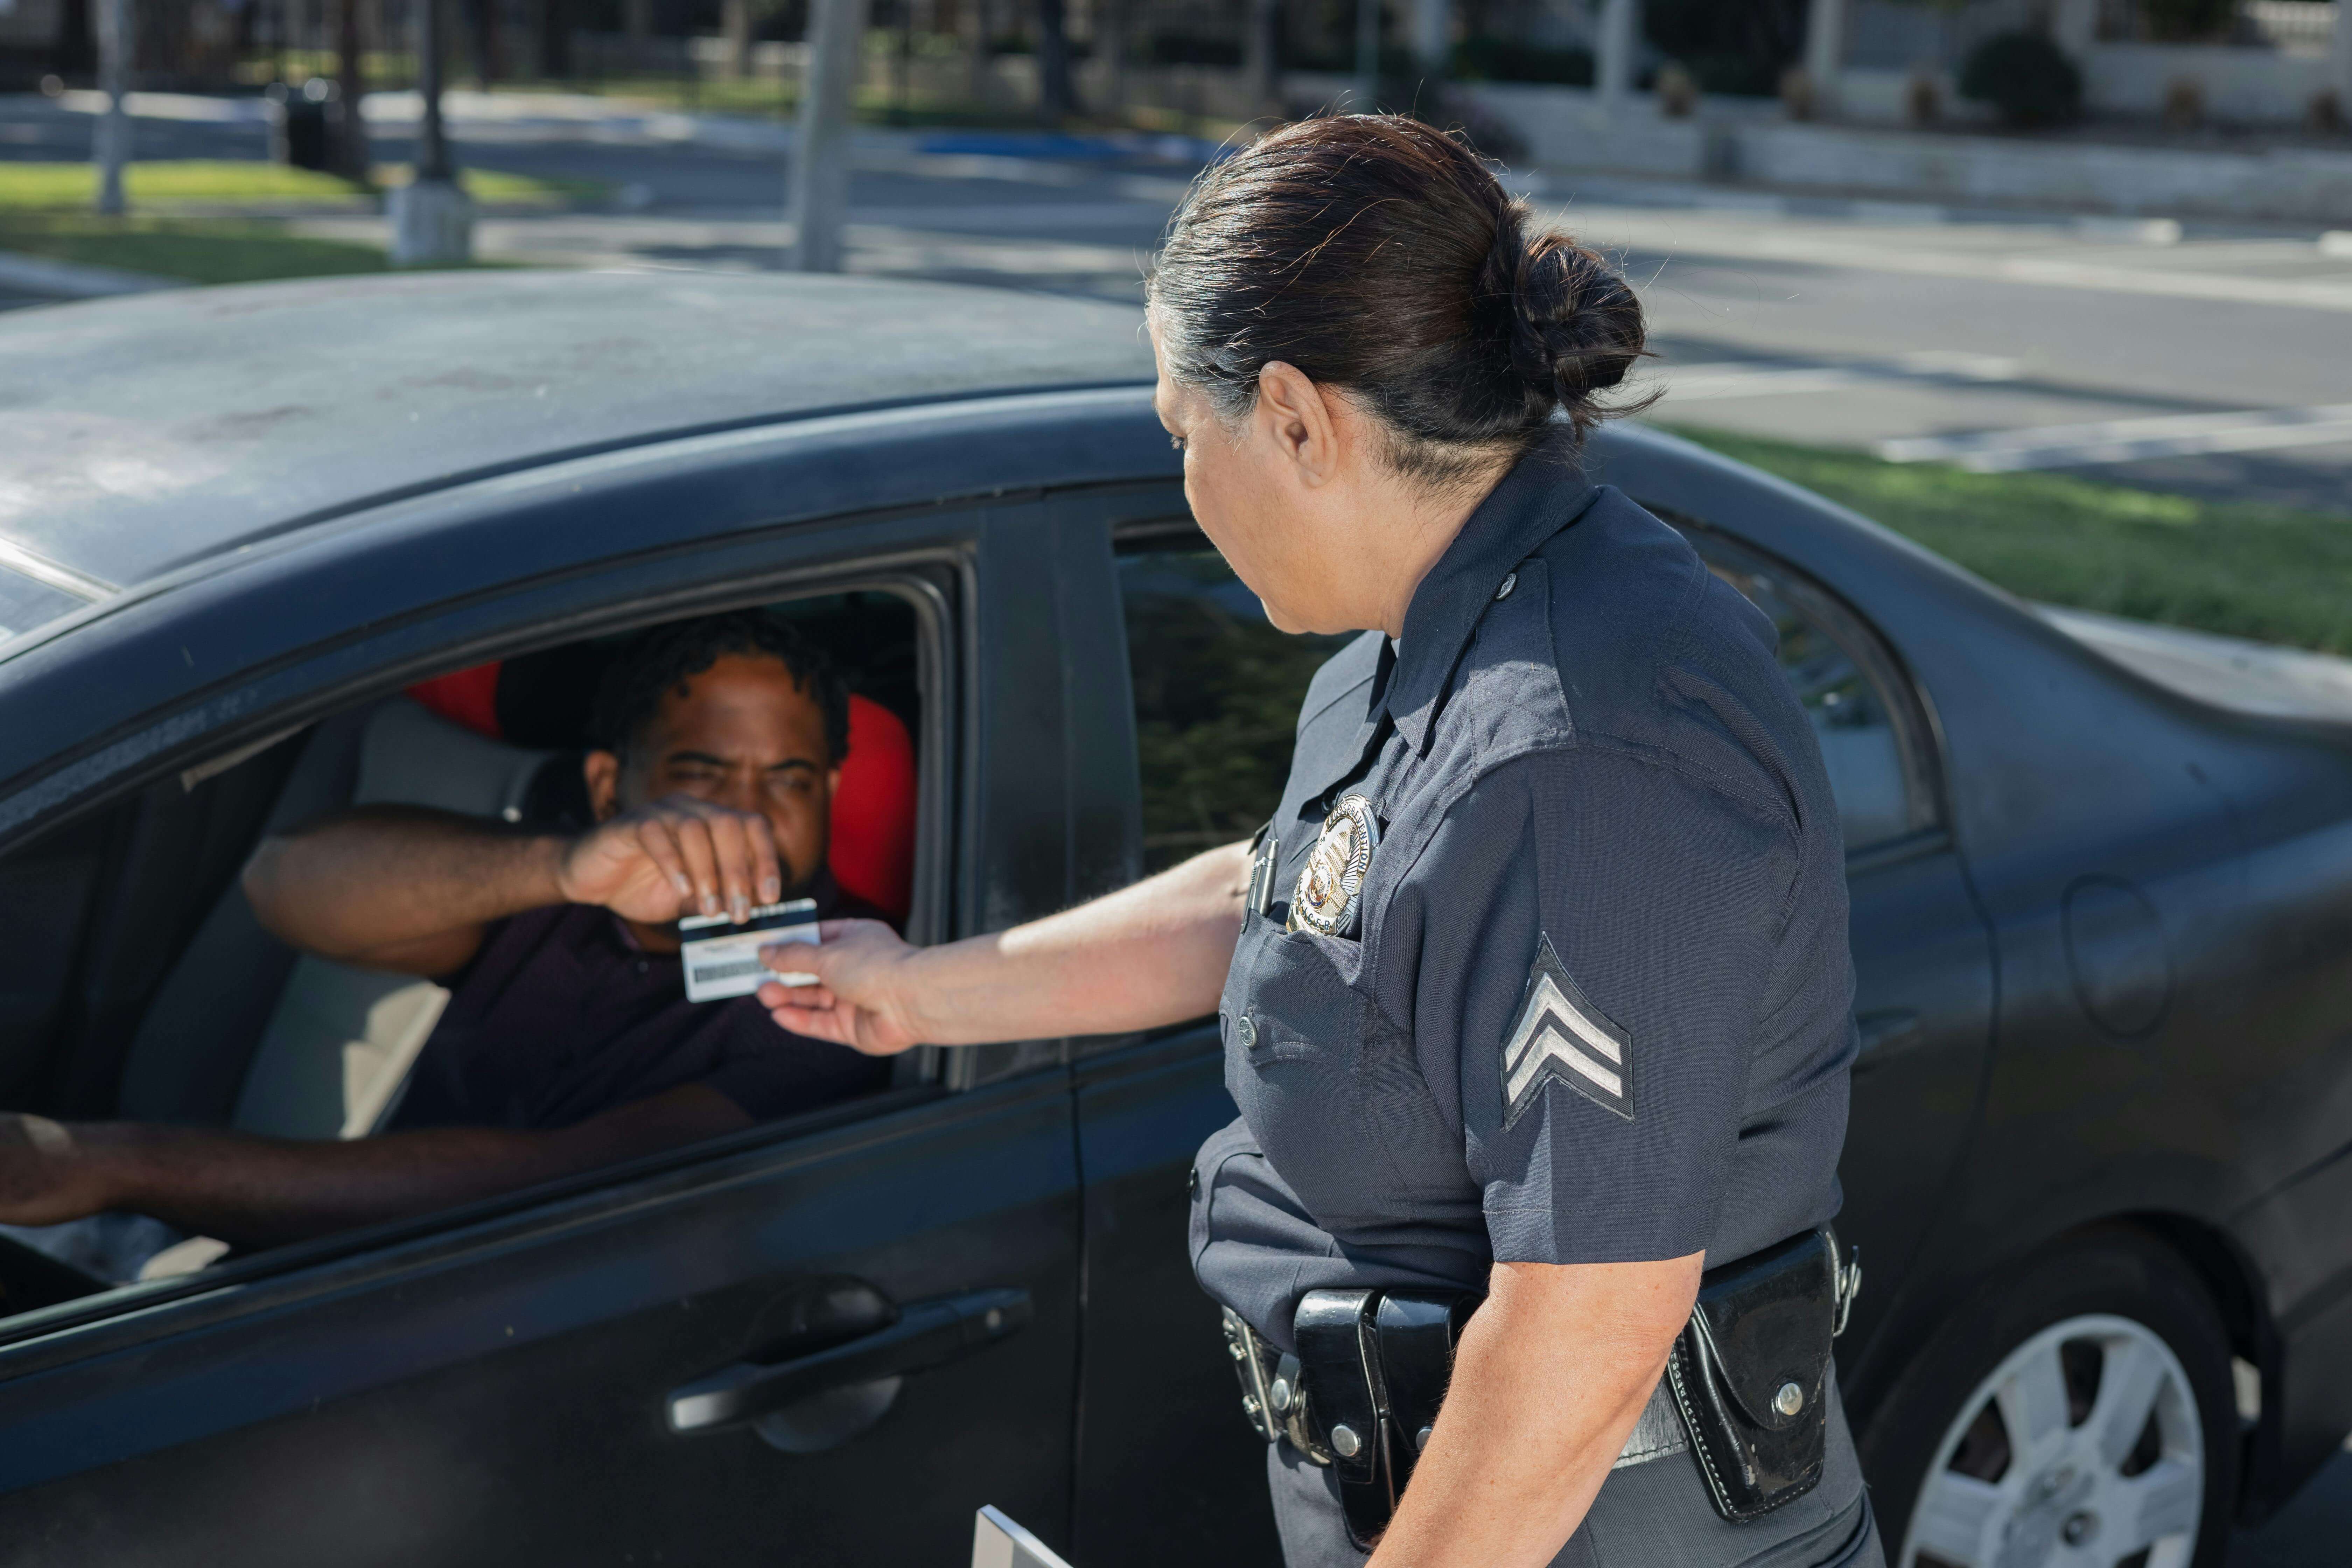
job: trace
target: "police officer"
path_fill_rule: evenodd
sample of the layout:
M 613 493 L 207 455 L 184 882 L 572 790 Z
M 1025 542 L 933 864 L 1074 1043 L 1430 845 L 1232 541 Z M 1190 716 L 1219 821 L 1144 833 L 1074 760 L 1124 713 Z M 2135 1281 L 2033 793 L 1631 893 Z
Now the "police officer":
M 1540 1564 L 1880 1564 L 1880 1550 L 1827 1357 L 1836 1300 L 1853 1282 L 1830 1235 L 1854 1041 L 1840 823 L 1808 720 L 1777 669 L 1772 626 L 1655 517 L 1579 477 L 1575 445 L 1643 348 L 1639 305 L 1597 253 L 1528 227 L 1525 210 L 1460 142 L 1405 119 L 1348 115 L 1290 125 L 1207 172 L 1175 216 L 1149 288 L 1160 417 L 1181 449 L 1193 516 L 1283 631 L 1364 633 L 1314 679 L 1281 805 L 1260 835 L 1095 902 L 1009 931 L 918 952 L 878 926 L 843 923 L 783 961 L 824 984 L 762 994 L 784 1027 L 867 1049 L 1139 1029 L 1218 1011 L 1239 1118 L 1199 1155 L 1191 1242 L 1200 1281 L 1223 1305 L 1292 1567 L 1534 1568 Z

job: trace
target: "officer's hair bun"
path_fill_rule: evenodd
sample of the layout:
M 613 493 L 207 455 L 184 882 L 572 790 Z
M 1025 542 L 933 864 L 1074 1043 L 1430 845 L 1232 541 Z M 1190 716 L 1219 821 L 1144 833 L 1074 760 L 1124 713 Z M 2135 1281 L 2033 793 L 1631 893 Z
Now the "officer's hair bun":
M 1479 290 L 1499 319 L 1494 328 L 1507 341 L 1513 367 L 1538 398 L 1550 395 L 1575 412 L 1591 394 L 1618 386 L 1646 351 L 1643 310 L 1625 279 L 1597 251 L 1556 232 L 1528 237 L 1526 204 L 1510 200 L 1499 211 Z
M 1281 129 L 1203 172 L 1174 216 L 1149 279 L 1148 294 L 1162 368 L 1179 383 L 1205 391 L 1229 419 L 1254 406 L 1261 368 L 1282 360 L 1317 381 L 1346 389 L 1386 421 L 1399 467 L 1434 481 L 1489 471 L 1496 456 L 1521 457 L 1563 421 L 1578 439 L 1597 421 L 1627 406 L 1601 402 L 1645 353 L 1643 311 L 1623 275 L 1598 252 L 1556 233 L 1537 232 L 1528 213 L 1461 138 L 1402 116 L 1347 115 L 1304 121 Z

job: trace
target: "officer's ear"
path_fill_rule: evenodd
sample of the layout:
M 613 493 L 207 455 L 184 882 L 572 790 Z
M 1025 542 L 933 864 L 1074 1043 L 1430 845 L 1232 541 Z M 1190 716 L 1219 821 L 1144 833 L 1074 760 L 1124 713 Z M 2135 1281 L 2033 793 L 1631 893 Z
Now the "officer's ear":
M 1289 363 L 1275 360 L 1263 366 L 1259 374 L 1259 395 L 1253 418 L 1260 427 L 1258 433 L 1272 444 L 1279 460 L 1291 464 L 1300 482 L 1311 488 L 1328 484 L 1339 472 L 1342 458 L 1340 413 L 1331 405 L 1337 391 L 1327 391 Z

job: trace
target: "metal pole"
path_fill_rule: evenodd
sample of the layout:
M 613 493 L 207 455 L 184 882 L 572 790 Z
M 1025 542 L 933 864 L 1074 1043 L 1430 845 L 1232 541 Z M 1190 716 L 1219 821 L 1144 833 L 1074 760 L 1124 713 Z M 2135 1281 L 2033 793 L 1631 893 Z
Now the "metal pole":
M 93 149 L 100 175 L 97 211 L 107 216 L 120 216 L 127 210 L 122 178 L 130 157 L 132 129 L 128 116 L 126 100 L 132 39 L 131 0 L 100 0 L 99 15 L 101 88 L 108 97 L 108 105 L 96 129 Z
M 1357 0 L 1356 20 L 1355 101 L 1352 106 L 1357 113 L 1375 112 L 1379 71 L 1381 0 Z
M 800 271 L 831 272 L 842 269 L 848 181 L 849 125 L 866 17 L 866 0 L 815 0 L 793 163 L 789 208 L 796 237 L 793 266 Z

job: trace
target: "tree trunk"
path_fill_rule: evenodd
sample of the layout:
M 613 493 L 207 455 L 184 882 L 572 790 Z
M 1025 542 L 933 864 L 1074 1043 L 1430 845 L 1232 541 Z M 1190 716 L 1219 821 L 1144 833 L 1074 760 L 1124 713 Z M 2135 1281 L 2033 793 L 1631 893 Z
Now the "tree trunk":
M 1634 45 L 1639 33 L 1638 0 L 1604 0 L 1596 63 L 1597 94 L 1602 112 L 1611 119 L 1622 118 L 1633 86 Z
M 572 17 L 568 0 L 532 0 L 531 11 L 534 34 L 534 73 L 541 80 L 557 80 L 570 77 L 572 70 L 571 30 Z
M 813 0 L 805 73 L 793 153 L 789 206 L 795 231 L 794 266 L 801 271 L 832 272 L 841 270 L 847 203 L 849 121 L 861 60 L 866 10 L 866 0 Z
M 628 62 L 633 70 L 643 71 L 650 65 L 652 28 L 651 0 L 625 0 L 625 27 Z
M 58 28 L 49 60 L 54 70 L 62 77 L 76 77 L 94 69 L 97 59 L 92 0 L 63 0 Z
M 132 0 L 98 0 L 100 85 L 109 101 L 96 131 L 93 152 L 99 167 L 98 212 L 117 216 L 125 212 L 124 172 L 131 156 L 131 128 L 124 103 L 130 86 L 130 64 L 135 45 Z
M 1251 0 L 1245 51 L 1245 69 L 1252 110 L 1258 113 L 1279 112 L 1277 67 L 1281 15 L 1280 0 Z
M 331 161 L 336 173 L 359 184 L 370 178 L 371 157 L 362 109 L 364 93 L 361 7 L 363 0 L 338 0 L 336 21 L 338 57 Z
M 453 180 L 442 110 L 443 69 L 442 25 L 446 0 L 411 0 L 415 12 L 415 31 L 417 54 L 417 89 L 421 102 L 422 115 L 412 174 L 414 182 Z
M 1108 100 L 1105 107 L 1115 113 L 1125 110 L 1128 95 L 1128 57 L 1131 46 L 1129 22 L 1132 0 L 1096 0 L 1094 47 L 1105 63 L 1105 89 Z
M 970 94 L 975 103 L 985 104 L 992 99 L 993 54 L 995 18 L 993 0 L 966 0 L 965 7 L 970 49 Z
M 722 0 L 722 33 L 726 44 L 728 74 L 735 79 L 745 79 L 751 75 L 751 58 L 753 30 L 750 0 Z
M 1849 0 L 1811 0 L 1803 56 L 1805 70 L 1811 80 L 1818 112 L 1834 113 L 1845 54 Z
M 1444 79 L 1452 47 L 1453 15 L 1449 0 L 1414 0 L 1412 14 L 1412 45 L 1416 68 L 1432 89 Z
M 1058 125 L 1077 110 L 1077 99 L 1072 76 L 1066 17 L 1066 0 L 1037 0 L 1038 35 L 1035 47 L 1038 74 L 1040 119 L 1049 125 Z
M 479 89 L 487 92 L 503 74 L 497 0 L 466 0 L 466 16 L 475 79 Z

